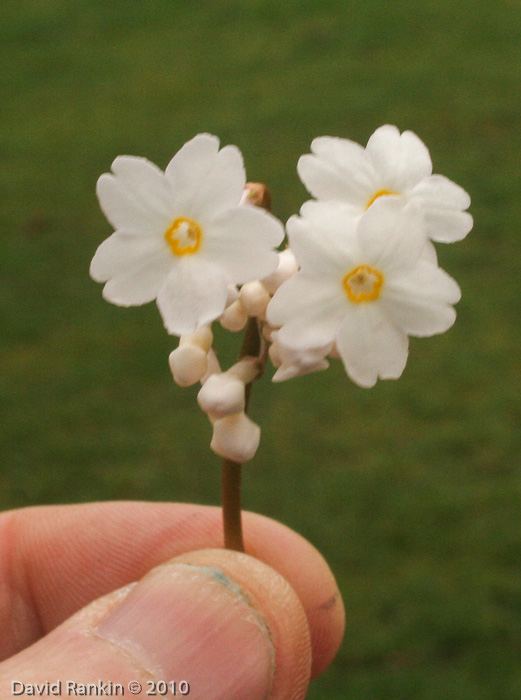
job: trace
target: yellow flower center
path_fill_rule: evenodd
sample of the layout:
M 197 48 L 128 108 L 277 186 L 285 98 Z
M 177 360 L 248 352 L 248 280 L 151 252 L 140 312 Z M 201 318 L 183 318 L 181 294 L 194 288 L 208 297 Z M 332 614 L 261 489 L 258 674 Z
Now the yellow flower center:
M 182 217 L 178 217 L 173 222 L 164 235 L 165 239 L 169 245 L 174 255 L 181 256 L 195 253 L 199 250 L 202 240 L 202 231 L 199 225 L 194 221 L 190 219 Z
M 346 295 L 352 302 L 357 303 L 376 300 L 380 294 L 384 279 L 383 274 L 378 270 L 367 265 L 359 265 L 348 273 L 343 279 L 342 284 Z
M 375 201 L 375 200 L 382 196 L 390 195 L 391 196 L 399 196 L 399 193 L 390 190 L 384 189 L 377 191 L 369 200 L 366 206 L 366 211 Z

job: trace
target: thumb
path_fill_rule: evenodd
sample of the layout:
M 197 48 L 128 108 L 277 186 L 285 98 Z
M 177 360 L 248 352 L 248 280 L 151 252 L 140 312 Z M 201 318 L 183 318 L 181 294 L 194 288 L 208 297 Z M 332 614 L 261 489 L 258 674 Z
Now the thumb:
M 227 550 L 202 550 L 180 556 L 152 570 L 140 581 L 93 602 L 33 645 L 0 665 L 0 698 L 32 694 L 54 695 L 114 695 L 145 698 L 147 694 L 189 696 L 190 700 L 222 700 L 230 698 L 258 700 L 299 700 L 305 696 L 310 674 L 311 657 L 309 632 L 306 617 L 297 595 L 283 577 L 265 564 L 247 555 Z M 89 690 L 81 687 L 87 684 L 96 684 Z

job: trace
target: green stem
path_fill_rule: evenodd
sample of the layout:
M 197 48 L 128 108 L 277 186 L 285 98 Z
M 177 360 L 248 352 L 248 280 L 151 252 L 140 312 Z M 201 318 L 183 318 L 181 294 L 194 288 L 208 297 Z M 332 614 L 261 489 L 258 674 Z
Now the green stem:
M 241 512 L 241 487 L 242 465 L 225 458 L 222 464 L 222 505 L 224 536 L 224 546 L 228 549 L 244 552 Z M 258 357 L 261 351 L 262 344 L 257 318 L 249 318 L 243 342 L 238 359 L 249 356 Z M 245 411 L 247 411 L 253 381 L 245 386 Z

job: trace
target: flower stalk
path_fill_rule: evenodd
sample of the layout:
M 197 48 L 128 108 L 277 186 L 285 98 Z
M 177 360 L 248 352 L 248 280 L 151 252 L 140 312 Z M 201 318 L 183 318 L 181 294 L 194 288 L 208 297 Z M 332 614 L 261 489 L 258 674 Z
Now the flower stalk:
M 241 503 L 242 465 L 224 457 L 222 464 L 222 484 L 221 489 L 224 543 L 225 548 L 237 551 L 244 552 L 244 544 L 242 528 Z M 238 361 L 245 357 L 258 357 L 258 373 L 255 378 L 245 384 L 245 403 L 244 412 L 247 413 L 253 384 L 263 374 L 267 358 L 267 353 L 263 351 L 263 342 L 258 319 L 250 316 L 246 325 L 242 346 L 238 357 Z M 259 183 L 246 183 L 245 192 L 249 203 L 269 211 L 271 207 L 271 197 L 267 187 Z
M 244 552 L 244 545 L 242 529 L 241 506 L 242 465 L 224 457 L 222 464 L 222 506 L 224 541 L 224 548 Z M 258 357 L 258 372 L 255 378 L 245 384 L 245 407 L 243 411 L 247 412 L 253 384 L 263 374 L 266 361 L 266 354 L 263 350 L 263 343 L 257 318 L 250 317 L 246 326 L 243 343 L 238 357 L 238 361 L 246 357 Z

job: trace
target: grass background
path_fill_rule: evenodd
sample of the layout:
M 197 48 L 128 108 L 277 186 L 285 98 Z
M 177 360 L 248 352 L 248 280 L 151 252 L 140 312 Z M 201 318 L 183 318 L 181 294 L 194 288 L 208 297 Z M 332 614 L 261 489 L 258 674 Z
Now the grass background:
M 521 128 L 521 3 L 517 0 L 363 1 L 319 0 L 204 0 L 4 0 L 0 8 L 1 122 L 0 361 L 1 507 L 103 499 L 166 499 L 219 503 L 218 459 L 207 450 L 210 426 L 195 406 L 196 389 L 180 390 L 171 381 L 166 358 L 176 342 L 165 334 L 155 305 L 123 310 L 102 302 L 101 287 L 89 280 L 88 265 L 97 245 L 111 232 L 94 198 L 95 181 L 119 153 L 142 155 L 164 167 L 183 141 L 204 130 L 242 148 L 250 179 L 266 182 L 273 192 L 274 212 L 284 221 L 307 198 L 294 167 L 314 136 L 330 134 L 365 142 L 376 127 L 386 122 L 414 130 L 430 146 L 435 168 L 470 191 L 476 226 L 464 243 L 439 248 L 440 264 L 458 279 L 464 293 L 455 327 L 443 336 L 411 342 L 410 361 L 400 382 L 383 382 L 370 392 L 351 385 L 337 363 L 327 372 L 275 386 L 266 381 L 255 388 L 252 415 L 263 427 L 261 450 L 245 474 L 245 507 L 277 518 L 304 534 L 324 553 L 338 579 L 347 607 L 347 635 L 335 664 L 311 689 L 308 697 L 332 700 L 518 700 L 521 690 L 521 632 L 520 311 L 519 265 Z

